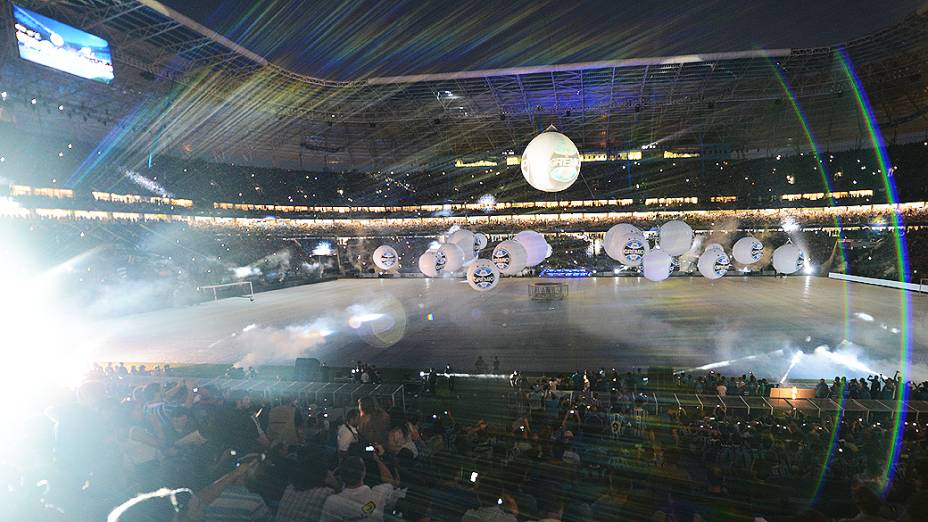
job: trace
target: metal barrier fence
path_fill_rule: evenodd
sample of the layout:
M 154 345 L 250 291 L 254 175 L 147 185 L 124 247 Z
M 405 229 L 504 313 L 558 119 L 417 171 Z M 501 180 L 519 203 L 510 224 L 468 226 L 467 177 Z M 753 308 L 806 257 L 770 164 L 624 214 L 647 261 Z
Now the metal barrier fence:
M 749 396 L 726 396 L 699 394 L 652 393 L 639 395 L 639 403 L 656 414 L 674 407 L 680 411 L 705 412 L 719 408 L 724 412 L 736 415 L 776 414 L 791 411 L 798 411 L 807 416 L 820 418 L 827 415 L 831 415 L 843 409 L 845 413 L 854 413 L 867 420 L 874 414 L 882 414 L 892 418 L 897 415 L 896 401 L 884 400 L 874 400 L 846 399 L 843 406 L 833 399 L 787 398 L 776 398 Z M 916 422 L 928 419 L 928 401 L 908 401 L 902 406 L 906 416 Z

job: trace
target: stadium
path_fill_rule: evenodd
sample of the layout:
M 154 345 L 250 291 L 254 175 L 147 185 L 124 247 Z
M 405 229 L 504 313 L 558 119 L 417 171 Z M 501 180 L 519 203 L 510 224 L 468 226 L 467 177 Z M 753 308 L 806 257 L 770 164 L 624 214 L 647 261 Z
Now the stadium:
M 653 5 L 625 2 L 371 2 L 116 0 L 0 0 L 0 284 L 0 336 L 9 419 L 1 450 L 0 516 L 5 520 L 215 521 L 224 520 L 543 521 L 920 520 L 928 498 L 928 7 L 915 0 L 734 4 L 677 0 Z

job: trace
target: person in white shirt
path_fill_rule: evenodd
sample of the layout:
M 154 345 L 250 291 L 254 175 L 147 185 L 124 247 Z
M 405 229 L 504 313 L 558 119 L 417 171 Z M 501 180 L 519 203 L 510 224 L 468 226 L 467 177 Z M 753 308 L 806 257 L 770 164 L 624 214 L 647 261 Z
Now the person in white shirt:
M 371 455 L 378 468 L 382 483 L 372 488 L 364 484 L 366 469 L 364 461 L 359 457 L 347 457 L 338 468 L 340 477 L 345 486 L 342 492 L 328 497 L 324 503 L 321 522 L 364 521 L 382 521 L 385 510 L 395 503 L 398 491 L 396 487 L 399 479 L 394 477 L 381 459 L 383 448 L 378 445 Z
M 343 459 L 349 455 L 353 444 L 356 445 L 360 444 L 360 438 L 358 428 L 360 421 L 359 410 L 353 409 L 347 412 L 345 422 L 337 428 L 337 448 L 340 459 Z

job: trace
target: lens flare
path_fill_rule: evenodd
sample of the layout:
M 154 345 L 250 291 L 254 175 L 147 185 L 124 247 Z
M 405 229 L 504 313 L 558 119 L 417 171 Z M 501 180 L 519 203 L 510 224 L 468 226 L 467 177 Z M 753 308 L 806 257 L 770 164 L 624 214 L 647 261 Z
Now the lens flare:
M 867 94 L 845 49 L 839 48 L 837 54 L 839 63 L 854 94 L 854 98 L 863 119 L 877 162 L 888 202 L 895 209 L 891 216 L 891 221 L 894 232 L 893 237 L 896 254 L 896 265 L 900 282 L 909 282 L 909 264 L 903 217 L 898 205 L 898 197 L 895 182 L 891 175 L 884 142 Z M 899 457 L 903 439 L 907 411 L 908 387 L 904 385 L 910 374 L 911 352 L 911 295 L 905 291 L 900 291 L 901 319 L 901 329 L 899 353 L 899 390 L 895 406 L 894 424 L 891 441 L 882 475 L 884 492 L 888 491 L 892 481 L 894 469 Z

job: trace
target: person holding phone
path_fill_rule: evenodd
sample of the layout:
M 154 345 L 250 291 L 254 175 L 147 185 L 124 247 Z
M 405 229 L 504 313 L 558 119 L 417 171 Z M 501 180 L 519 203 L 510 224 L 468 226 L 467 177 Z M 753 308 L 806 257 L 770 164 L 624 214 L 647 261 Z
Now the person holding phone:
M 485 480 L 477 486 L 477 495 L 479 503 L 479 507 L 467 510 L 461 519 L 461 522 L 517 522 L 518 506 L 510 495 L 504 493 L 501 488 Z
M 361 521 L 382 521 L 386 510 L 390 508 L 397 500 L 399 477 L 393 475 L 382 460 L 383 447 L 374 443 L 366 447 L 366 452 L 377 466 L 381 483 L 371 488 L 365 484 L 366 466 L 364 459 L 352 456 L 345 459 L 336 471 L 344 485 L 344 489 L 340 493 L 331 495 L 327 498 L 323 507 L 321 522 Z

